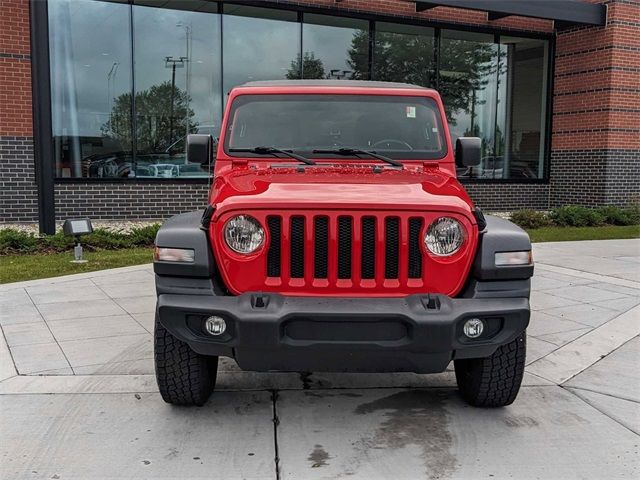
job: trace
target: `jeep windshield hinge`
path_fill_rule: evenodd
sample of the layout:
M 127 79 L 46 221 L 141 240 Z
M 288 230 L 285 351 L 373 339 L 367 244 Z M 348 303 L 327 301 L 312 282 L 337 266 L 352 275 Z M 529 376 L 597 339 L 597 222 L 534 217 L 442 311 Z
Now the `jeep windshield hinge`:
M 212 216 L 215 211 L 215 206 L 214 206 L 210 204 L 205 209 L 202 216 L 201 221 L 201 229 L 208 231 Z
M 474 216 L 476 219 L 478 227 L 479 232 L 481 232 L 485 230 L 487 226 L 487 223 L 483 213 L 480 207 L 476 207 L 473 211 Z

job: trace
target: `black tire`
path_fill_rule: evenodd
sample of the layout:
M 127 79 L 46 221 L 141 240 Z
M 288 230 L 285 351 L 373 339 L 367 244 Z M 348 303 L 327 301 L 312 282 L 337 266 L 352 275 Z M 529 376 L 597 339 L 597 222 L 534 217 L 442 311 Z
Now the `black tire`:
M 165 402 L 176 405 L 193 405 L 202 406 L 208 399 L 213 391 L 216 381 L 218 360 L 218 356 L 204 356 L 196 353 L 185 343 L 171 335 L 162 325 L 156 315 L 154 334 L 154 354 L 156 378 L 160 393 Z
M 526 351 L 526 332 L 513 341 L 498 348 L 492 356 L 486 358 L 454 360 L 457 384 L 463 398 L 471 405 L 481 407 L 500 407 L 512 404 L 519 391 L 524 372 Z

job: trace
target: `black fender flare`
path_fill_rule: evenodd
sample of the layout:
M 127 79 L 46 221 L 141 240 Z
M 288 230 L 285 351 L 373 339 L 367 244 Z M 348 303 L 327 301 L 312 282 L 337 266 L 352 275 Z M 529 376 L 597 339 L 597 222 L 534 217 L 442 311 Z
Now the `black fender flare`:
M 529 279 L 533 274 L 534 268 L 533 264 L 521 266 L 495 266 L 495 252 L 531 251 L 531 241 L 526 231 L 506 219 L 486 214 L 486 227 L 479 237 L 479 243 L 473 266 L 473 276 L 478 280 L 518 280 Z
M 215 262 L 211 242 L 209 241 L 207 229 L 202 226 L 203 212 L 200 210 L 177 215 L 169 218 L 158 231 L 155 241 L 156 247 L 191 249 L 195 251 L 194 263 L 184 263 L 160 261 L 154 261 L 154 272 L 158 275 L 163 275 L 181 277 L 204 277 L 211 278 L 215 271 Z

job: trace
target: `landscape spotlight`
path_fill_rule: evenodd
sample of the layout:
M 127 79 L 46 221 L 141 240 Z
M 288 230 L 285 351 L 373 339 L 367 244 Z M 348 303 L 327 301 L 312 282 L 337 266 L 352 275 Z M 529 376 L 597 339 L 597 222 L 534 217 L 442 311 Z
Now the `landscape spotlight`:
M 80 236 L 92 233 L 93 229 L 90 219 L 87 218 L 83 219 L 66 219 L 63 225 L 63 233 L 66 235 L 74 236 L 77 245 L 74 248 L 74 260 L 70 261 L 73 263 L 85 263 L 88 261 L 83 258 L 83 249 L 80 243 Z

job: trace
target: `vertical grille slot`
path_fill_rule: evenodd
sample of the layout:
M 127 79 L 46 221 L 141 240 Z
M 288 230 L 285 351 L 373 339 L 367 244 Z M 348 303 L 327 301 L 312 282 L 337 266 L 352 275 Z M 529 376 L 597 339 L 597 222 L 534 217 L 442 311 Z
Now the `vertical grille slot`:
M 291 218 L 291 240 L 290 249 L 291 247 L 290 274 L 290 278 L 304 278 L 304 217 L 296 216 Z
M 315 217 L 314 222 L 314 234 L 315 238 L 314 249 L 315 254 L 314 269 L 314 278 L 321 278 L 326 279 L 328 276 L 328 265 L 327 261 L 328 257 L 328 217 Z
M 399 244 L 399 218 L 395 217 L 390 217 L 385 219 L 385 234 L 386 238 L 385 243 L 385 278 L 390 279 L 394 279 L 398 278 L 398 266 Z
M 375 217 L 362 217 L 362 244 L 361 267 L 361 275 L 362 279 L 371 279 L 375 278 Z
M 352 240 L 352 218 L 343 216 L 338 218 L 338 279 L 350 279 L 351 277 Z
M 269 216 L 267 220 L 270 238 L 270 245 L 267 254 L 267 277 L 279 277 L 281 270 L 281 217 Z
M 409 240 L 408 263 L 408 278 L 422 278 L 422 255 L 420 234 L 422 227 L 422 218 L 411 218 L 409 221 Z

